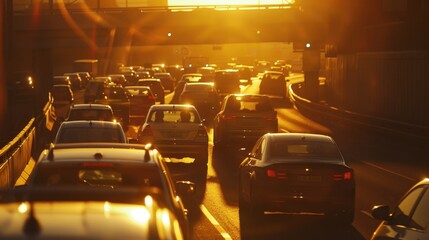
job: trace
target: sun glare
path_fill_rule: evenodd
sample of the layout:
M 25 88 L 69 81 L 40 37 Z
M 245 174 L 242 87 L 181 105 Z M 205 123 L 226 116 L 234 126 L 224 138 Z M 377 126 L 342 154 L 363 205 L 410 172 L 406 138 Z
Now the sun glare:
M 290 0 L 238 0 L 168 0 L 168 5 L 171 6 L 185 6 L 194 5 L 192 6 L 201 5 L 257 5 L 278 4 L 287 4 L 291 2 Z

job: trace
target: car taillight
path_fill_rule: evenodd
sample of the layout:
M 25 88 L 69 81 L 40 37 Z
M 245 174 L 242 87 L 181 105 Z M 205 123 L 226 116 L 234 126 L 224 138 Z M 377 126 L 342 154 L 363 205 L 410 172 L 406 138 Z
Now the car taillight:
M 148 95 L 147 98 L 147 99 L 152 100 L 154 100 L 154 97 L 152 95 Z
M 198 130 L 197 136 L 200 137 L 206 137 L 208 136 L 207 133 L 206 129 L 202 126 L 200 126 Z
M 337 173 L 333 175 L 333 180 L 336 181 L 351 180 L 352 178 L 352 172 L 350 171 L 346 171 L 348 172 L 341 173 Z
M 269 178 L 286 179 L 288 178 L 286 173 L 279 171 L 274 170 L 272 169 L 268 169 L 266 173 Z
M 221 117 L 220 118 L 224 120 L 234 120 L 238 117 L 234 115 L 229 115 L 223 114 L 219 116 Z

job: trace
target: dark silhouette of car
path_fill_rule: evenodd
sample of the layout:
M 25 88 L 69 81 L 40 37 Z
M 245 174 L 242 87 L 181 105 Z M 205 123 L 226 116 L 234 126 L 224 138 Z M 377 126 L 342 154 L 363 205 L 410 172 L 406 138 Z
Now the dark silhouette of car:
M 261 94 L 279 96 L 283 98 L 288 98 L 289 96 L 287 89 L 287 84 L 288 80 L 286 79 L 284 74 L 282 72 L 274 71 L 268 71 L 263 74 L 260 84 L 259 90 L 259 94 Z
M 152 78 L 148 78 L 150 79 L 140 79 L 138 80 L 136 85 L 139 86 L 146 86 L 150 87 L 151 90 L 155 97 L 156 101 L 162 104 L 166 103 L 165 102 L 165 96 L 164 87 L 162 84 L 161 80 Z
M 104 86 L 104 88 L 96 97 L 94 103 L 110 105 L 112 109 L 116 120 L 120 122 L 125 129 L 127 129 L 129 125 L 130 121 L 130 101 L 128 96 L 128 92 L 120 85 L 114 84 L 109 84 Z
M 214 151 L 226 151 L 231 147 L 239 145 L 243 147 L 253 146 L 256 141 L 264 134 L 269 132 L 274 133 L 278 131 L 278 126 L 277 113 L 274 109 L 269 98 L 265 95 L 251 94 L 230 94 L 225 97 L 220 110 L 214 119 L 213 125 L 214 131 Z
M 325 135 L 300 133 L 268 133 L 261 137 L 254 146 L 252 150 L 239 166 L 239 205 L 240 227 L 242 239 L 247 239 L 254 236 L 264 224 L 261 220 L 267 214 L 273 213 L 277 215 L 282 214 L 290 216 L 297 215 L 303 216 L 308 215 L 317 215 L 325 218 L 335 226 L 347 226 L 351 224 L 354 218 L 355 202 L 355 183 L 353 169 L 346 164 L 341 152 L 333 139 Z

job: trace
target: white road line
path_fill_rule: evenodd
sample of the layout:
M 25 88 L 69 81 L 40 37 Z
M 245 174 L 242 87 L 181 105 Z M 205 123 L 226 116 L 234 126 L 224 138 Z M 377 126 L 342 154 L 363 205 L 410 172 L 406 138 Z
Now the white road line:
M 418 181 L 418 179 L 412 178 L 406 176 L 389 170 L 382 167 L 366 161 L 362 161 L 363 163 L 373 167 L 387 172 L 398 176 L 403 178 L 414 182 Z
M 219 223 L 211 214 L 204 205 L 200 205 L 200 208 L 201 210 L 211 223 L 218 231 L 222 236 L 225 239 L 232 239 L 230 235 L 221 227 Z

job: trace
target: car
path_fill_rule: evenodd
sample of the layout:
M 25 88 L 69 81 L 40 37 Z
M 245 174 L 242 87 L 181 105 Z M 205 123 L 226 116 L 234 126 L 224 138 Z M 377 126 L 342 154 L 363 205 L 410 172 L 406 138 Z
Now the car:
M 98 121 L 92 121 L 82 120 L 80 121 L 66 121 L 61 123 L 55 137 L 53 141 L 54 144 L 63 143 L 95 142 L 127 143 L 128 141 L 126 136 L 122 127 L 118 122 Z
M 351 224 L 354 218 L 355 202 L 355 183 L 353 169 L 347 165 L 341 152 L 332 137 L 326 135 L 303 133 L 267 133 L 260 138 L 239 166 L 239 206 L 240 228 L 243 239 L 247 239 L 262 223 L 256 222 L 266 214 L 305 215 L 311 215 L 322 216 L 336 226 L 347 226 Z
M 116 121 L 113 115 L 113 111 L 111 107 L 109 105 L 97 104 L 74 104 L 70 106 L 70 108 L 67 117 L 65 121 L 88 120 L 111 121 Z
M 70 86 L 70 85 L 61 84 L 59 85 L 53 85 L 50 91 L 51 96 L 53 97 L 53 101 L 52 105 L 54 106 L 55 112 L 57 119 L 61 120 L 65 118 L 67 115 L 68 110 L 74 101 L 74 95 Z
M 428 222 L 429 224 L 429 178 L 424 178 L 417 183 L 408 190 L 401 199 L 396 207 L 392 211 L 388 205 L 377 205 L 372 208 L 371 215 L 374 218 L 382 221 L 374 232 L 372 236 L 371 240 L 394 239 L 412 240 L 419 239 L 429 239 Z
M 12 101 L 22 101 L 20 102 L 28 101 L 32 102 L 32 101 L 36 100 L 34 99 L 36 91 L 35 90 L 35 84 L 33 75 L 31 72 L 23 71 L 18 71 L 14 72 L 12 77 L 12 81 L 7 81 L 7 90 L 8 98 Z
M 173 92 L 176 84 L 176 80 L 172 77 L 170 73 L 164 72 L 156 72 L 155 74 L 154 72 L 153 78 L 158 79 L 160 79 L 164 88 L 170 91 L 171 92 Z
M 109 74 L 108 77 L 110 77 L 113 83 L 120 85 L 122 85 L 124 88 L 127 84 L 128 86 L 128 81 L 124 75 L 122 74 Z
M 264 134 L 269 132 L 273 133 L 278 132 L 278 124 L 277 113 L 274 109 L 268 96 L 256 94 L 230 94 L 225 97 L 220 110 L 214 118 L 213 127 L 214 134 L 213 138 L 215 150 L 226 151 L 231 147 L 239 145 L 242 147 L 248 147 L 253 146 L 256 141 Z
M 27 187 L 39 187 L 43 186 L 58 187 L 79 187 L 85 189 L 92 189 L 96 190 L 100 188 L 109 189 L 112 191 L 120 190 L 124 188 L 158 188 L 160 192 L 160 199 L 169 210 L 175 215 L 179 222 L 179 225 L 188 239 L 188 219 L 187 212 L 181 199 L 194 195 L 195 186 L 194 183 L 187 181 L 174 181 L 165 160 L 159 151 L 151 145 L 130 144 L 120 143 L 99 143 L 79 143 L 53 144 L 48 148 L 42 151 L 28 180 Z M 146 202 L 142 199 L 140 199 L 140 205 Z M 125 202 L 130 201 L 125 198 Z
M 128 92 L 120 85 L 112 83 L 111 84 L 105 85 L 103 89 L 95 98 L 94 103 L 101 104 L 109 105 L 112 109 L 116 120 L 120 122 L 125 129 L 127 129 L 130 123 L 129 119 L 130 115 L 130 100 L 128 96 Z
M 179 104 L 190 104 L 196 107 L 201 116 L 206 120 L 212 122 L 214 116 L 218 113 L 220 106 L 220 98 L 214 86 L 214 82 L 200 82 L 196 83 L 186 83 L 182 92 L 179 98 Z
M 185 239 L 188 237 L 180 227 L 180 220 L 175 213 L 166 206 L 158 188 L 130 189 L 122 189 L 90 188 L 85 189 L 81 188 L 59 187 L 46 186 L 23 189 L 5 189 L 0 191 L 0 213 L 0 221 L 7 224 L 0 231 L 0 239 L 21 239 L 36 238 L 41 240 L 54 239 L 86 240 L 95 239 Z
M 152 92 L 149 86 L 127 86 L 124 88 L 128 91 L 130 102 L 130 117 L 134 118 L 143 119 L 145 118 L 150 107 L 156 103 L 155 101 L 155 97 Z
M 196 83 L 201 81 L 202 79 L 202 74 L 198 73 L 186 73 L 185 75 L 184 73 L 179 81 L 176 85 L 173 96 L 170 102 L 171 103 L 175 103 L 175 104 L 179 103 L 179 98 L 183 90 L 186 83 Z
M 192 199 L 194 207 L 198 206 L 204 196 L 207 176 L 208 152 L 208 135 L 207 130 L 202 121 L 196 108 L 192 105 L 178 104 L 162 104 L 160 105 L 152 105 L 144 122 L 139 128 L 137 134 L 137 141 L 141 144 L 151 143 L 159 150 L 164 157 L 169 159 L 168 165 L 173 175 L 173 179 L 178 180 L 189 180 L 197 184 L 198 190 L 195 197 Z
M 109 78 L 99 78 L 91 80 L 86 84 L 86 85 L 84 93 L 84 103 L 94 103 L 95 99 L 103 92 L 105 87 L 111 82 L 111 79 Z
M 165 96 L 164 87 L 159 79 L 150 78 L 148 79 L 140 79 L 138 80 L 136 85 L 139 86 L 146 86 L 150 87 L 151 90 L 155 97 L 157 103 L 164 104 L 165 102 Z
M 78 73 L 77 72 L 75 73 L 65 73 L 62 75 L 67 76 L 68 76 L 70 80 L 72 89 L 75 90 L 80 90 L 84 85 L 83 86 L 83 81 Z
M 240 75 L 238 70 L 234 69 L 225 69 L 223 70 L 216 70 L 215 73 L 215 78 L 214 80 L 215 86 L 217 90 L 221 96 L 224 96 L 228 94 L 235 94 L 240 93 Z
M 73 89 L 72 84 L 69 76 L 61 76 L 57 75 L 59 76 L 54 76 L 53 78 L 52 85 L 69 85 L 73 91 Z
M 93 79 L 93 78 L 89 72 L 77 72 L 81 78 L 82 80 L 82 86 L 85 87 L 86 87 L 87 83 Z
M 260 83 L 259 90 L 259 94 L 273 95 L 282 97 L 283 98 L 288 98 L 289 96 L 287 89 L 287 82 L 290 81 L 286 79 L 284 74 L 282 72 L 276 71 L 266 71 L 263 75 Z
M 199 82 L 203 76 L 201 73 L 186 73 L 182 75 L 179 81 L 180 82 Z

